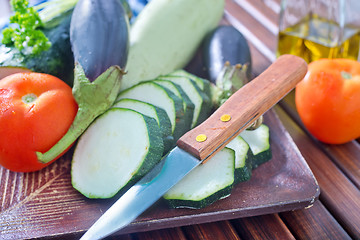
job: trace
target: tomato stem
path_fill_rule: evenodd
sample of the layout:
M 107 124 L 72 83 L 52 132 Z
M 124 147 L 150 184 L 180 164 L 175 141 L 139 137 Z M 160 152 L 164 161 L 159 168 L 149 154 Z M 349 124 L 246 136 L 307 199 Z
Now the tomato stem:
M 37 99 L 37 97 L 34 93 L 31 93 L 27 94 L 22 97 L 22 101 L 26 104 L 29 104 L 33 102 Z
M 342 78 L 347 79 L 351 79 L 352 77 L 351 73 L 344 71 L 342 71 L 341 74 Z
M 97 117 L 103 113 L 112 106 L 117 96 L 120 89 L 120 81 L 124 72 L 117 66 L 113 66 L 108 69 L 92 82 L 86 77 L 83 69 L 79 64 L 75 64 L 75 76 L 73 90 L 73 94 L 78 105 L 78 111 L 72 124 L 67 132 L 51 149 L 44 153 L 38 152 L 36 153 L 39 161 L 43 163 L 47 163 L 55 159 L 69 148 L 87 128 L 94 120 Z

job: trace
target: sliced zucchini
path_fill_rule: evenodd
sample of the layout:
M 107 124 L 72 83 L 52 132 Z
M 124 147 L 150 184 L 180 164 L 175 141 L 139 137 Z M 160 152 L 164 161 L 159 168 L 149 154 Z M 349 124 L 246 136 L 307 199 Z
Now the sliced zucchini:
M 194 109 L 194 113 L 191 127 L 193 128 L 194 127 L 206 119 L 207 119 L 211 111 L 212 105 L 209 97 L 198 87 L 194 81 L 187 77 L 179 76 L 165 75 L 167 76 L 162 76 L 158 78 L 165 80 L 168 80 L 179 85 L 185 92 L 193 103 L 195 107 Z
M 237 183 L 250 180 L 252 173 L 252 167 L 251 160 L 248 156 L 250 149 L 248 143 L 240 136 L 235 137 L 230 143 L 228 143 L 226 147 L 227 147 L 234 150 L 235 152 L 235 183 Z
M 166 153 L 173 147 L 175 142 L 174 141 L 172 134 L 171 123 L 169 118 L 166 112 L 161 108 L 155 106 L 151 104 L 141 101 L 133 99 L 121 99 L 114 104 L 113 107 L 128 108 L 134 110 L 143 114 L 150 117 L 154 118 L 157 122 L 162 133 L 163 140 L 164 144 L 164 153 Z
M 165 87 L 171 91 L 177 96 L 183 100 L 184 112 L 184 119 L 185 125 L 184 127 L 190 131 L 191 127 L 194 111 L 195 106 L 187 95 L 179 85 L 167 80 L 154 79 L 156 80 L 151 80 L 154 82 L 164 87 Z
M 111 108 L 92 123 L 86 131 L 80 138 L 74 152 L 71 169 L 72 183 L 73 187 L 85 196 L 89 198 L 108 198 L 112 197 L 122 189 L 129 184 L 131 180 L 136 180 L 146 173 L 161 159 L 163 151 L 163 145 L 161 133 L 156 120 L 141 114 L 133 110 L 121 108 Z
M 269 127 L 264 124 L 257 128 L 258 129 L 252 130 L 246 130 L 240 133 L 240 135 L 249 145 L 251 152 L 250 150 L 249 158 L 251 158 L 252 166 L 253 169 L 264 163 L 268 161 L 272 158 L 272 154 L 270 146 L 270 134 Z
M 235 155 L 234 151 L 228 148 L 224 148 L 213 157 L 205 163 L 197 167 L 167 192 L 164 196 L 164 198 L 171 208 L 192 208 L 197 209 L 205 207 L 220 199 L 224 198 L 230 195 L 234 183 Z
M 186 71 L 182 69 L 179 69 L 169 74 L 169 75 L 174 76 L 178 76 L 185 77 L 189 78 L 194 81 L 201 90 L 211 99 L 211 89 L 210 82 L 207 80 L 199 77 Z
M 182 100 L 169 90 L 154 82 L 146 81 L 147 82 L 142 82 L 122 92 L 118 96 L 117 101 L 121 99 L 126 98 L 134 99 L 146 102 L 152 104 L 165 110 L 170 120 L 172 127 L 172 133 L 175 141 L 187 131 L 184 127 L 184 118 L 183 120 L 184 113 L 183 104 Z

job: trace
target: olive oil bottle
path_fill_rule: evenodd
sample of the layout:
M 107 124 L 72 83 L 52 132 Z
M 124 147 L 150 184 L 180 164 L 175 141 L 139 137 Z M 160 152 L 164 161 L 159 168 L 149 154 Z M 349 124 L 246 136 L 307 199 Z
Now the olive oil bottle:
M 320 17 L 312 15 L 308 15 L 295 25 L 288 27 L 282 31 L 279 32 L 278 41 L 277 56 L 284 54 L 291 54 L 299 56 L 309 63 L 320 58 L 347 58 L 357 60 L 359 51 L 360 35 L 359 29 L 357 28 L 346 27 L 340 30 L 340 26 L 336 23 Z

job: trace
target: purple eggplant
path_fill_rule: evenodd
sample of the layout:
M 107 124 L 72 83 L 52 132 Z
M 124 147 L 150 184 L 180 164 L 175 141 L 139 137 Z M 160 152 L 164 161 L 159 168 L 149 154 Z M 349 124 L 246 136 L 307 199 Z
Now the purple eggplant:
M 73 12 L 70 30 L 70 38 L 75 61 L 81 65 L 84 70 L 86 77 L 91 81 L 93 81 L 102 73 L 111 66 L 116 65 L 123 69 L 126 64 L 129 45 L 129 27 L 128 16 L 120 0 L 79 0 Z
M 126 65 L 129 45 L 129 28 L 128 17 L 122 5 L 120 0 L 79 0 L 73 12 L 70 29 L 70 39 L 75 60 L 74 81 L 72 91 L 75 99 L 78 105 L 78 111 L 73 122 L 68 131 L 50 150 L 44 153 L 37 152 L 39 161 L 45 163 L 49 162 L 70 147 L 97 117 L 109 109 L 113 104 L 116 99 L 121 87 L 121 79 L 124 73 L 124 69 Z
M 240 66 L 246 65 L 246 76 L 249 80 L 251 77 L 251 56 L 249 47 L 247 42 L 243 35 L 235 28 L 232 26 L 228 26 L 224 25 L 218 27 L 212 32 L 208 35 L 204 41 L 202 50 L 203 56 L 202 55 L 204 67 L 206 71 L 208 76 L 207 77 L 211 82 L 216 83 L 216 79 L 221 75 L 224 67 L 224 65 L 233 66 Z

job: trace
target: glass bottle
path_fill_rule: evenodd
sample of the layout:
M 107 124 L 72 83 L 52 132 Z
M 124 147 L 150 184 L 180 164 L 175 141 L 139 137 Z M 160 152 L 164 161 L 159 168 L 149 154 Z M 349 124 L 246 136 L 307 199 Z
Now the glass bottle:
M 277 53 L 277 56 L 284 54 L 291 54 L 299 56 L 310 62 L 322 58 L 347 58 L 357 60 L 359 53 L 360 31 L 360 0 L 282 0 L 281 5 Z

